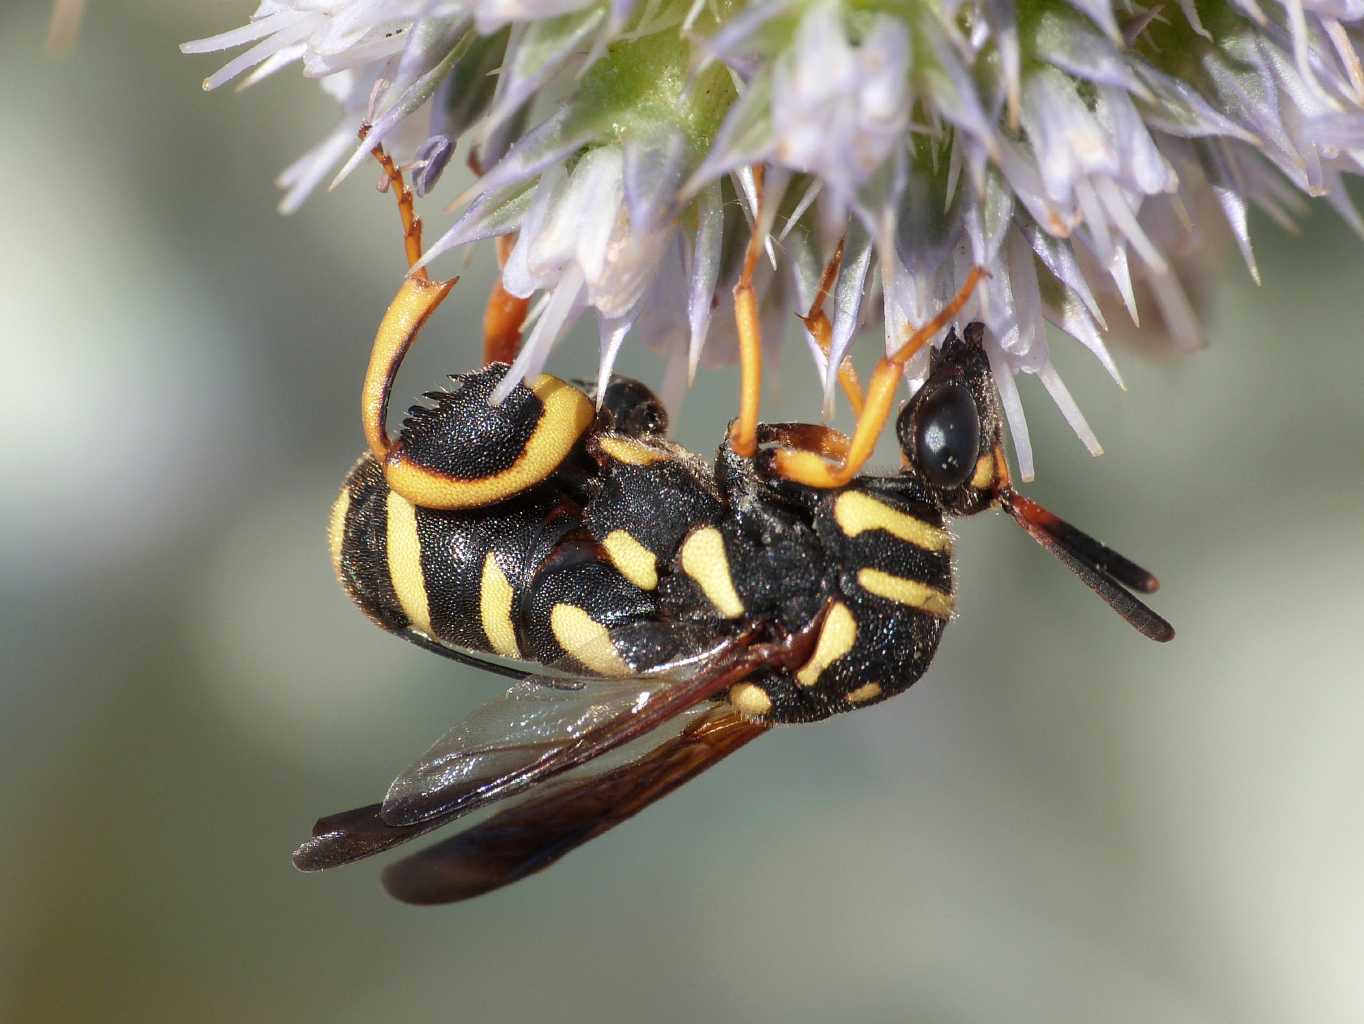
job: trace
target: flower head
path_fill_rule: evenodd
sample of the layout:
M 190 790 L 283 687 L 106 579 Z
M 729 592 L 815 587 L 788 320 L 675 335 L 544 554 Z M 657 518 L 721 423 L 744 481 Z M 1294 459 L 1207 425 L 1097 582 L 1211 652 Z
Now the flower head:
M 1199 345 L 1199 328 L 1173 254 L 1213 229 L 1203 211 L 1214 210 L 1258 279 L 1246 218 L 1252 206 L 1286 221 L 1304 196 L 1324 196 L 1358 228 L 1341 176 L 1364 168 L 1364 75 L 1356 47 L 1364 30 L 1364 5 L 1336 0 L 1298 0 L 1111 4 L 1109 0 L 921 0 L 873 5 L 830 0 L 265 0 L 247 26 L 184 47 L 191 52 L 247 47 L 204 84 L 209 89 L 246 73 L 251 82 L 295 62 L 337 97 L 345 111 L 337 129 L 281 176 L 290 210 L 339 166 L 342 177 L 365 157 L 354 136 L 363 118 L 374 122 L 369 138 L 416 156 L 418 187 L 429 190 L 461 140 L 484 172 L 425 260 L 478 240 L 519 232 L 502 276 L 509 293 L 533 298 L 530 331 L 507 385 L 538 368 L 575 320 L 590 310 L 599 324 L 603 375 L 626 337 L 636 334 L 690 366 L 726 347 L 728 294 L 751 223 L 766 234 L 768 299 L 802 312 L 816 299 L 822 270 L 841 239 L 844 253 L 829 299 L 833 328 L 828 353 L 807 335 L 827 413 L 832 409 L 837 368 L 858 335 L 874 334 L 889 348 L 942 307 L 975 263 L 991 273 L 963 316 L 982 319 L 1023 477 L 1031 477 L 1033 460 L 1014 375 L 1034 373 L 1092 452 L 1099 444 L 1049 358 L 1046 323 L 1082 343 L 1119 379 L 1102 337 L 1114 309 L 1139 320 L 1138 296 L 1151 296 L 1165 331 L 1185 347 Z M 767 168 L 761 191 L 752 169 Z

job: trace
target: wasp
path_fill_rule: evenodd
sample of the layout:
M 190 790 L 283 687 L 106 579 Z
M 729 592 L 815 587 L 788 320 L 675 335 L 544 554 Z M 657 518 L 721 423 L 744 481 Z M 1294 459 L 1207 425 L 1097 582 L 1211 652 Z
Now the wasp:
M 1173 638 L 1172 627 L 1135 595 L 1156 590 L 1156 577 L 1016 492 L 1003 454 L 1003 417 L 977 322 L 932 351 L 928 378 L 895 418 L 903 466 L 888 476 L 860 472 L 888 416 L 908 356 L 957 315 L 979 273 L 941 314 L 878 365 L 864 392 L 850 372 L 840 375 L 860 417 L 851 438 L 818 424 L 763 424 L 757 417 L 756 307 L 749 284 L 757 246 L 752 242 L 736 293 L 741 340 L 741 408 L 711 463 L 669 440 L 665 408 L 643 383 L 615 376 L 599 388 L 544 375 L 518 385 L 499 406 L 489 400 L 509 366 L 492 361 L 412 408 L 396 440 L 384 428 L 396 368 L 426 319 L 451 288 L 418 272 L 408 277 L 380 327 L 364 388 L 361 413 L 370 447 L 350 471 L 330 516 L 329 541 L 335 569 L 351 600 L 376 624 L 431 651 L 517 679 L 507 692 L 459 723 L 393 782 L 382 802 L 321 819 L 293 857 L 303 871 L 330 868 L 390 849 L 491 804 L 491 816 L 384 870 L 384 885 L 396 898 L 421 905 L 462 900 L 517 881 L 600 835 L 772 728 L 874 706 L 910 687 L 927 670 L 956 605 L 950 520 L 995 508 L 1005 511 L 1141 633 L 1160 642 Z M 410 264 L 420 252 L 420 227 L 398 168 L 377 148 L 402 210 Z M 506 349 L 505 316 L 484 334 Z M 818 333 L 822 315 L 817 307 L 804 319 Z

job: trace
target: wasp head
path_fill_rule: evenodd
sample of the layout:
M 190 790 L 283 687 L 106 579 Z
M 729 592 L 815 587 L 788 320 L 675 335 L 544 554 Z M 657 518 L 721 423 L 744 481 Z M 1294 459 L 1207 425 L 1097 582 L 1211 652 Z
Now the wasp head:
M 946 511 L 954 515 L 971 515 L 992 505 L 1009 480 L 1002 445 L 1002 416 L 991 370 L 983 345 L 984 325 L 976 321 L 968 325 L 960 338 L 954 329 L 940 348 L 930 352 L 930 375 L 898 417 L 896 430 L 908 471 L 915 473 L 935 494 Z

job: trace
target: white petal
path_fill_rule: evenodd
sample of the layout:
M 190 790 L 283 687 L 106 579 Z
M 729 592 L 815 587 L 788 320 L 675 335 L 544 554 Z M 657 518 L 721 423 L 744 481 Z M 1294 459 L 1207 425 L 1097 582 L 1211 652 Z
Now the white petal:
M 688 301 L 689 338 L 688 353 L 688 380 L 694 379 L 709 328 L 721 260 L 724 216 L 721 185 L 716 181 L 703 189 L 696 200 L 698 225 L 693 249 Z
M 834 310 L 830 350 L 824 385 L 824 414 L 826 419 L 831 417 L 833 412 L 834 391 L 838 368 L 846 355 L 858 328 L 874 249 L 870 234 L 858 224 L 850 224 L 846 238 L 843 262 L 836 281 L 833 296 Z
M 484 132 L 489 131 L 516 111 L 554 75 L 565 68 L 582 48 L 586 39 L 598 28 L 606 13 L 603 7 L 529 24 L 511 42 L 500 74 L 492 108 L 486 116 Z
M 638 312 L 637 308 L 625 316 L 611 319 L 603 318 L 599 320 L 599 333 L 600 357 L 597 378 L 597 405 L 599 410 L 603 401 L 616 358 L 626 336 L 633 325 Z
M 1012 371 L 1005 355 L 987 334 L 985 349 L 1006 418 L 1018 465 L 1020 478 L 1024 483 L 1033 480 L 1035 475 L 1032 448 L 1025 415 Z
M 312 26 L 310 21 L 301 21 L 286 27 L 230 61 L 216 72 L 204 80 L 203 87 L 205 91 L 210 91 L 229 81 L 244 71 L 267 59 L 277 52 L 291 46 L 307 37 Z
M 1060 302 L 1050 305 L 1044 314 L 1051 323 L 1089 349 L 1100 362 L 1121 390 L 1127 390 L 1112 356 L 1103 341 L 1097 324 L 1087 309 L 1072 292 L 1066 291 Z
M 517 229 L 525 218 L 537 193 L 534 187 L 519 185 L 500 192 L 482 195 L 472 203 L 450 229 L 428 248 L 414 269 L 420 269 L 444 252 L 474 242 L 507 234 Z
M 490 404 L 499 405 L 520 381 L 530 377 L 538 376 L 544 366 L 553 345 L 564 332 L 570 328 L 583 309 L 584 292 L 582 279 L 576 268 L 570 268 L 554 288 L 551 297 L 542 314 L 535 324 L 512 365 L 490 398 Z
M 567 173 L 562 166 L 556 166 L 545 172 L 536 188 L 530 206 L 525 215 L 517 239 L 502 271 L 503 287 L 512 295 L 524 298 L 543 287 L 548 287 L 554 281 L 541 279 L 531 268 L 530 255 L 557 201 L 567 186 Z
M 1097 457 L 1103 454 L 1103 449 L 1073 398 L 1049 360 L 1036 374 L 1046 388 L 1069 424 L 1093 456 Z
M 686 170 L 687 156 L 687 140 L 680 131 L 663 131 L 641 139 L 631 135 L 624 144 L 624 187 L 632 227 L 640 231 L 654 230 L 672 212 Z
M 198 54 L 232 48 L 266 37 L 302 19 L 311 19 L 312 15 L 303 11 L 284 10 L 262 18 L 255 18 L 246 25 L 214 36 L 182 43 L 179 50 L 186 54 Z
M 457 208 L 480 193 L 495 192 L 531 179 L 588 143 L 593 137 L 592 131 L 572 122 L 572 108 L 565 107 L 519 139 L 501 160 L 451 205 Z

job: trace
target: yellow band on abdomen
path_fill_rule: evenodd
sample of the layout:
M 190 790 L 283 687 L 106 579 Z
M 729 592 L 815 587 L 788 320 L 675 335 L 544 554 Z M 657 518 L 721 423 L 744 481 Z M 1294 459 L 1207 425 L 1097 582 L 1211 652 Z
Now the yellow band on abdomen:
M 390 489 L 386 501 L 387 530 L 386 535 L 387 556 L 390 578 L 401 608 L 413 627 L 431 636 L 431 623 L 428 598 L 421 561 L 421 549 L 417 526 L 415 507 L 398 493 Z

